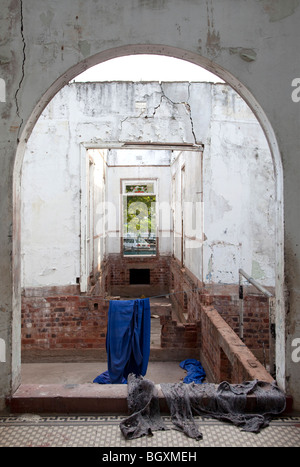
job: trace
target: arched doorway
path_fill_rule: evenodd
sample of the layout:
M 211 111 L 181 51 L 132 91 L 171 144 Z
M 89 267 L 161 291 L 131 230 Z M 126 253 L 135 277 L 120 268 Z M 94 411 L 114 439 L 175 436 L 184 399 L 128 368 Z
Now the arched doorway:
M 156 54 L 167 55 L 186 60 L 201 66 L 218 75 L 232 87 L 247 103 L 260 123 L 263 129 L 269 144 L 273 160 L 274 170 L 274 174 L 276 182 L 276 212 L 277 216 L 276 223 L 277 227 L 276 252 L 276 308 L 277 322 L 281 324 L 277 328 L 277 348 L 281 350 L 277 354 L 277 379 L 282 388 L 284 388 L 284 354 L 283 350 L 284 334 L 283 315 L 284 317 L 283 298 L 283 234 L 282 221 L 283 217 L 282 188 L 282 175 L 281 160 L 275 136 L 269 123 L 262 109 L 253 97 L 244 86 L 229 73 L 205 59 L 178 49 L 174 49 L 170 47 L 152 46 L 130 46 L 106 51 L 76 65 L 54 83 L 40 102 L 33 113 L 24 130 L 19 144 L 16 161 L 14 177 L 16 198 L 15 196 L 15 232 L 20 228 L 17 222 L 19 206 L 19 191 L 20 175 L 25 144 L 41 112 L 57 92 L 75 76 L 85 69 L 114 57 L 136 54 Z M 20 267 L 19 256 L 19 237 L 15 236 L 14 240 L 15 256 L 15 270 L 17 275 Z M 16 348 L 19 348 L 18 338 L 16 335 Z M 19 293 L 17 286 L 15 292 L 16 298 Z M 18 376 L 18 369 L 14 374 Z

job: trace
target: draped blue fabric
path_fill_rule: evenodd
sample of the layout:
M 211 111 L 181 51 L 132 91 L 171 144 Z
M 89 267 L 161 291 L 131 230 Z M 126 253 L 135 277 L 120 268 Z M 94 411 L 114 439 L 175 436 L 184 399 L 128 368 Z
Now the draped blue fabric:
M 199 361 L 195 359 L 187 359 L 183 361 L 182 361 L 179 366 L 187 371 L 187 374 L 183 381 L 183 382 L 188 384 L 192 382 L 196 383 L 197 384 L 202 384 L 206 376 L 205 370 L 204 369 Z
M 137 299 L 133 300 L 114 300 L 110 301 L 106 341 L 106 347 L 108 363 L 108 379 L 106 372 L 95 379 L 93 382 L 117 384 L 123 384 L 130 373 L 143 376 L 146 374 L 150 353 L 150 336 L 151 324 L 150 303 L 150 299 Z

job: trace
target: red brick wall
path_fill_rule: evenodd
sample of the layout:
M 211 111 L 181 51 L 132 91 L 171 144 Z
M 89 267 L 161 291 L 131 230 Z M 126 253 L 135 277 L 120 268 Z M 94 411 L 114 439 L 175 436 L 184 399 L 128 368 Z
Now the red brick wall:
M 203 305 L 201 308 L 201 317 L 200 326 L 201 330 L 200 349 L 200 354 L 201 362 L 205 370 L 210 381 L 218 383 L 225 380 L 231 383 L 240 383 L 244 381 L 256 379 L 271 382 L 273 379 L 258 360 L 249 349 L 239 338 L 227 323 L 223 319 L 213 306 Z
M 161 347 L 167 348 L 195 349 L 199 348 L 200 340 L 198 324 L 190 323 L 179 323 L 175 320 L 172 320 L 172 317 L 168 316 L 161 316 L 160 321 L 162 326 L 161 337 Z
M 109 302 L 104 301 L 98 297 L 91 299 L 85 297 L 75 296 L 51 296 L 47 297 L 23 297 L 22 302 L 22 323 L 21 327 L 22 343 L 22 348 L 26 350 L 35 349 L 78 349 L 105 348 L 107 321 Z
M 168 293 L 170 288 L 170 258 L 165 256 L 141 257 L 125 257 L 119 254 L 110 254 L 106 260 L 106 278 L 105 287 L 109 295 L 119 295 L 139 298 L 140 295 L 151 296 L 163 293 Z M 150 269 L 150 285 L 130 285 L 130 269 Z
M 171 269 L 172 289 L 176 292 L 183 291 L 183 293 L 176 293 L 170 297 L 174 306 L 179 313 L 184 312 L 188 322 L 197 322 L 200 318 L 201 305 L 213 305 L 228 325 L 239 335 L 240 314 L 239 316 L 240 302 L 238 294 L 238 285 L 228 286 L 221 285 L 205 286 L 198 280 L 186 269 L 182 269 L 179 263 L 174 258 L 171 263 Z M 268 363 L 269 357 L 269 308 L 268 299 L 259 293 L 255 293 L 251 287 L 244 287 L 244 342 L 259 359 L 262 363 Z
M 261 361 L 269 362 L 269 305 L 267 297 L 258 294 L 250 295 L 244 294 L 243 305 L 243 312 L 244 316 L 243 325 L 243 341 Z M 216 294 L 210 296 L 211 300 L 210 301 L 223 318 L 239 336 L 240 312 L 240 302 L 239 297 L 235 294 L 230 295 L 226 294 L 220 295 Z
M 173 305 L 179 314 L 186 313 L 188 322 L 196 322 L 199 318 L 200 309 L 203 286 L 201 282 L 186 269 L 181 267 L 180 263 L 174 258 L 171 262 L 171 287 L 175 294 L 170 296 L 173 304 Z
M 170 297 L 177 312 L 183 312 L 188 321 L 183 324 L 174 320 L 170 317 L 162 317 L 162 328 L 161 345 L 165 348 L 200 348 L 200 328 L 196 323 L 201 322 L 201 335 L 206 337 L 201 343 L 210 365 L 225 368 L 226 359 L 218 348 L 213 329 L 205 327 L 201 310 L 204 305 L 213 305 L 228 325 L 237 333 L 239 329 L 239 301 L 234 288 L 226 294 L 226 288 L 220 292 L 203 286 L 189 271 L 182 269 L 176 261 L 166 257 L 140 258 L 124 258 L 119 255 L 111 255 L 103 266 L 101 280 L 101 292 L 107 291 L 109 294 L 116 295 L 123 291 L 124 296 L 140 297 L 142 293 L 146 296 L 151 296 L 169 292 L 170 288 L 176 293 Z M 36 349 L 105 349 L 105 344 L 109 303 L 98 296 L 90 298 L 74 294 L 56 295 L 50 294 L 46 296 L 47 290 L 44 296 L 35 296 L 32 290 L 29 296 L 22 297 L 22 347 L 27 350 Z M 267 298 L 245 294 L 244 303 L 244 342 L 263 363 L 268 358 L 269 336 L 269 315 Z M 129 285 L 130 268 L 150 268 L 150 285 L 138 287 Z M 211 349 L 205 349 L 208 344 Z
M 63 295 L 63 288 L 59 288 L 59 293 L 55 295 L 56 289 L 29 290 L 22 299 L 22 350 L 42 349 L 105 349 L 106 336 L 109 301 L 105 301 L 98 296 L 91 298 L 80 296 L 78 292 L 73 294 L 66 286 L 66 291 Z M 120 255 L 110 255 L 103 264 L 100 281 L 95 292 L 103 297 L 108 293 L 107 300 L 112 295 L 122 295 L 137 298 L 142 295 L 151 296 L 169 291 L 169 262 L 167 257 L 125 258 Z M 150 285 L 130 286 L 130 269 L 150 269 Z

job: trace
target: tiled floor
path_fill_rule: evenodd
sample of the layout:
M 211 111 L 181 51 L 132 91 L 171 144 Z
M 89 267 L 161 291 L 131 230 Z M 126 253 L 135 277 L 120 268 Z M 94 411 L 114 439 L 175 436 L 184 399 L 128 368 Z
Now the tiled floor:
M 156 447 L 193 449 L 203 447 L 300 447 L 300 417 L 281 417 L 273 420 L 269 426 L 257 434 L 244 432 L 232 425 L 209 418 L 201 417 L 194 418 L 203 436 L 202 440 L 196 441 L 175 430 L 170 417 L 163 417 L 168 430 L 166 431 L 155 432 L 153 436 L 149 436 L 129 441 L 124 438 L 120 430 L 119 424 L 124 417 L 105 415 L 75 415 L 43 416 L 28 414 L 14 416 L 0 416 L 0 447 L 80 447 L 131 448 L 140 447 L 149 448 Z

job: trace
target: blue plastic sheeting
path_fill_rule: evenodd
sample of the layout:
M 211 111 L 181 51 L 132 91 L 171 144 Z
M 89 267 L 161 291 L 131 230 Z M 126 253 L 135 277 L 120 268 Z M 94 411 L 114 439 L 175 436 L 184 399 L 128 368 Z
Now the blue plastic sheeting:
M 179 366 L 187 371 L 187 375 L 184 379 L 183 382 L 188 384 L 192 382 L 193 382 L 197 384 L 202 384 L 202 383 L 206 376 L 205 370 L 203 368 L 201 364 L 198 360 L 194 359 L 185 359 L 187 360 L 182 361 Z
M 144 376 L 147 370 L 150 353 L 150 338 L 151 322 L 150 303 L 149 299 L 137 299 L 133 300 L 120 300 L 110 301 L 106 341 L 106 347 L 108 363 L 108 372 L 104 372 L 93 381 L 102 384 L 124 384 L 129 374 L 132 373 L 138 376 Z

